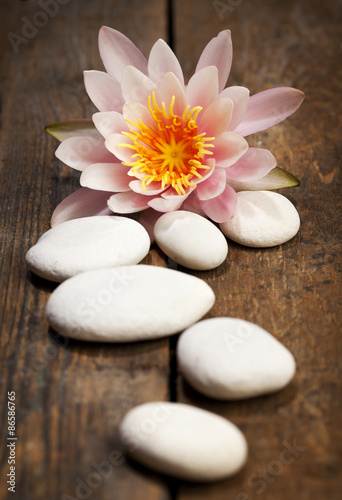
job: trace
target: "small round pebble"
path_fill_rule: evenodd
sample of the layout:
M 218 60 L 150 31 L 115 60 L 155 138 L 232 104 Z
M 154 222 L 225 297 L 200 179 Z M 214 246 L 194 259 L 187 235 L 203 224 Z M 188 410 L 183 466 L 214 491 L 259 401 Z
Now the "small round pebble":
M 295 361 L 291 352 L 270 334 L 259 326 L 243 320 L 235 318 L 220 317 L 201 321 L 188 329 L 181 335 L 177 345 L 177 357 L 180 370 L 184 377 L 196 390 L 209 397 L 224 400 L 235 400 L 253 397 L 277 391 L 286 386 L 294 376 L 295 370 Z
M 85 271 L 99 268 L 138 264 L 148 253 L 150 246 L 150 240 L 147 232 L 141 224 L 127 217 L 111 216 L 96 216 L 71 220 L 60 224 L 54 227 L 41 236 L 37 243 L 26 253 L 26 261 L 33 272 L 39 276 L 52 281 L 61 282 L 70 277 Z
M 46 313 L 50 324 L 58 333 L 72 338 L 90 341 L 117 342 L 127 342 L 159 338 L 182 331 L 198 320 L 208 312 L 214 303 L 215 296 L 211 288 L 201 279 L 173 270 L 156 266 L 137 265 L 94 270 L 82 273 L 67 280 L 57 287 L 51 295 L 47 304 Z
M 242 191 L 237 193 L 237 202 L 235 213 L 232 218 L 225 222 L 220 224 L 220 228 L 225 235 L 232 240 L 240 244 L 251 247 L 272 247 L 285 243 L 296 235 L 300 226 L 300 219 L 297 211 L 293 204 L 285 197 L 277 193 L 270 191 Z
M 211 222 L 207 219 L 195 213 L 184 211 L 173 211 L 162 215 L 155 224 L 154 233 L 156 242 L 167 256 L 179 264 L 185 267 L 196 270 L 209 270 L 217 267 L 226 259 L 228 251 L 228 246 L 226 240 L 219 229 Z
M 146 466 L 158 472 L 190 481 L 210 482 L 224 479 L 237 473 L 246 462 L 248 450 L 246 441 L 240 430 L 233 424 L 222 417 L 207 411 L 185 404 L 166 402 L 154 402 L 143 404 L 132 409 L 126 414 L 119 427 L 119 434 L 122 442 L 128 454 Z

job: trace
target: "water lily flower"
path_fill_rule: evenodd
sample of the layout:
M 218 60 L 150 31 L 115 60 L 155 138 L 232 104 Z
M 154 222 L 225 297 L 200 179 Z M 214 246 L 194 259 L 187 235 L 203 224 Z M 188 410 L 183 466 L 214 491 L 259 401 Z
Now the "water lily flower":
M 125 35 L 108 27 L 102 27 L 99 34 L 99 49 L 106 71 L 85 71 L 84 80 L 87 93 L 98 110 L 90 120 L 77 120 L 50 125 L 47 130 L 62 141 L 55 155 L 67 165 L 81 171 L 80 183 L 83 187 L 64 200 L 56 209 L 52 218 L 52 225 L 72 218 L 113 212 L 123 214 L 146 211 L 142 220 L 147 224 L 165 212 L 182 209 L 203 213 L 215 222 L 224 222 L 233 215 L 236 203 L 236 189 L 269 189 L 299 184 L 293 176 L 276 167 L 276 159 L 267 149 L 249 147 L 245 137 L 275 125 L 291 115 L 300 105 L 304 97 L 301 91 L 287 87 L 270 89 L 250 97 L 248 89 L 241 86 L 225 87 L 230 71 L 232 59 L 231 34 L 229 30 L 222 31 L 207 44 L 200 57 L 194 74 L 186 86 L 179 61 L 168 45 L 161 38 L 153 45 L 148 60 Z

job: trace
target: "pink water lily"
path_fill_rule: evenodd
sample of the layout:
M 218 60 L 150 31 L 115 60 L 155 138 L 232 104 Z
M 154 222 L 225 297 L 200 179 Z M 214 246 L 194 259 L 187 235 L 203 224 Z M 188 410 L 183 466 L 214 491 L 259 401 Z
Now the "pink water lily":
M 66 164 L 82 172 L 80 182 L 83 187 L 64 200 L 53 213 L 52 225 L 72 218 L 113 212 L 121 214 L 146 211 L 142 220 L 147 224 L 161 213 L 181 209 L 197 211 L 203 213 L 215 222 L 224 222 L 232 216 L 236 203 L 236 185 L 249 188 L 275 170 L 276 160 L 270 151 L 259 148 L 249 148 L 245 136 L 263 130 L 280 122 L 293 113 L 300 105 L 304 97 L 301 91 L 286 87 L 271 89 L 250 97 L 248 89 L 240 86 L 225 87 L 232 61 L 232 47 L 230 31 L 226 30 L 210 41 L 201 54 L 194 74 L 186 86 L 178 59 L 166 43 L 160 39 L 152 47 L 148 60 L 128 38 L 114 29 L 102 26 L 99 36 L 99 49 L 106 71 L 85 71 L 84 78 L 87 93 L 99 111 L 93 115 L 92 121 L 71 121 L 50 126 L 47 130 L 63 141 L 55 155 Z

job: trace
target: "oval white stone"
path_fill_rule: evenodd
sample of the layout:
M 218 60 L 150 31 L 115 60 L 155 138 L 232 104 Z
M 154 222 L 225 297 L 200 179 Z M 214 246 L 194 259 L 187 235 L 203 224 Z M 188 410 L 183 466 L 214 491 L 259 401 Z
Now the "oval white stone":
M 218 228 L 207 219 L 195 213 L 184 211 L 175 211 L 163 214 L 155 224 L 154 233 L 157 244 L 167 256 L 179 264 L 188 268 L 198 270 L 209 270 L 217 267 L 226 259 L 228 251 L 228 246 L 226 240 Z
M 285 243 L 296 235 L 300 226 L 300 220 L 297 210 L 287 198 L 277 193 L 270 191 L 242 191 L 237 193 L 237 203 L 235 213 L 232 218 L 220 225 L 221 230 L 227 237 L 240 244 L 251 247 L 272 247 Z
M 26 261 L 33 272 L 39 276 L 52 281 L 61 282 L 70 277 L 85 271 L 99 268 L 138 264 L 148 253 L 150 246 L 150 240 L 147 232 L 141 224 L 129 218 L 114 216 L 95 216 L 71 220 L 60 224 L 43 234 L 36 244 L 26 253 Z
M 295 361 L 290 351 L 264 329 L 250 322 L 235 318 L 220 317 L 201 321 L 188 329 L 180 336 L 177 347 L 177 357 L 180 370 L 186 379 L 195 389 L 209 397 L 225 400 L 233 400 L 247 398 L 278 391 L 287 385 L 293 377 L 295 372 Z
M 205 315 L 213 305 L 215 298 L 213 291 L 204 281 L 181 272 L 155 266 L 138 265 L 94 270 L 72 277 L 57 287 L 50 297 L 46 309 L 46 314 L 51 325 L 57 332 L 72 338 L 92 341 L 115 342 L 128 342 L 162 337 L 182 331 Z
M 248 449 L 246 441 L 240 430 L 234 425 L 222 417 L 207 411 L 183 404 L 166 402 L 154 402 L 143 404 L 129 411 L 120 424 L 119 434 L 128 454 L 145 465 L 161 473 L 192 481 L 216 481 L 230 476 L 238 472 L 246 462 Z

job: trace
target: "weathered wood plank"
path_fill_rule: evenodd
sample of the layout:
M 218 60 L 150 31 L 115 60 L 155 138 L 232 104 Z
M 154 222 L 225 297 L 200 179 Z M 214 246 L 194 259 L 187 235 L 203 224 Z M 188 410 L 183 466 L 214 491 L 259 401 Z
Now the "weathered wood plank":
M 116 428 L 124 412 L 140 402 L 169 398 L 169 340 L 130 345 L 90 345 L 57 337 L 49 330 L 44 314 L 45 304 L 54 286 L 31 275 L 26 268 L 24 257 L 27 250 L 48 227 L 53 208 L 71 192 L 78 188 L 78 175 L 55 159 L 54 154 L 57 142 L 44 132 L 44 125 L 64 119 L 90 116 L 95 111 L 84 90 L 82 75 L 83 69 L 102 69 L 97 47 L 97 33 L 103 23 L 119 29 L 137 43 L 146 55 L 157 37 L 166 37 L 165 1 L 150 0 L 142 4 L 136 0 L 128 1 L 65 1 L 63 2 L 1 2 L 1 8 L 2 116 L 0 207 L 1 211 L 1 277 L 0 310 L 2 315 L 0 392 L 2 401 L 6 401 L 8 391 L 16 391 L 17 418 L 16 475 L 16 496 L 7 491 L 8 455 L 4 440 L 1 444 L 1 475 L 0 498 L 18 498 L 28 500 L 76 498 L 127 499 L 169 499 L 168 485 L 156 476 L 146 474 L 123 459 Z M 38 24 L 42 4 L 57 5 L 55 14 L 40 15 L 42 27 L 30 36 L 28 21 Z M 25 38 L 17 47 L 17 55 L 7 36 L 8 31 Z M 165 261 L 153 250 L 144 262 L 165 266 Z M 110 469 L 99 475 L 95 464 L 111 461 Z M 2 404 L 1 423 L 6 438 L 6 407 Z
M 133 405 L 149 400 L 169 397 L 168 342 L 164 340 L 119 347 L 68 342 L 48 332 L 43 309 L 53 286 L 28 274 L 24 260 L 25 252 L 48 227 L 52 210 L 60 200 L 78 187 L 78 176 L 54 159 L 55 141 L 42 133 L 45 124 L 64 119 L 91 115 L 93 109 L 85 93 L 81 76 L 82 69 L 101 68 L 95 40 L 101 23 L 118 28 L 134 40 L 146 54 L 156 38 L 166 36 L 165 2 L 123 2 L 67 1 L 36 34 L 14 52 L 6 34 L 24 35 L 22 17 L 32 21 L 41 8 L 38 3 L 4 1 L 1 5 L 0 61 L 2 65 L 2 117 L 0 206 L 1 220 L 1 279 L 0 310 L 2 315 L 0 396 L 5 401 L 7 390 L 17 391 L 17 497 L 24 500 L 91 495 L 75 488 L 88 481 L 92 499 L 198 498 L 246 500 L 256 498 L 283 500 L 290 498 L 338 498 L 341 485 L 338 474 L 341 433 L 337 424 L 341 399 L 337 384 L 341 375 L 338 331 L 340 312 L 336 304 L 340 291 L 336 278 L 339 249 L 336 199 L 341 185 L 337 181 L 340 140 L 338 136 L 340 71 L 335 63 L 340 56 L 339 11 L 337 2 L 318 2 L 224 1 L 226 11 L 215 11 L 216 2 L 175 1 L 174 47 L 189 77 L 204 44 L 221 29 L 232 28 L 235 55 L 230 83 L 246 85 L 253 93 L 277 85 L 294 85 L 305 91 L 308 98 L 300 110 L 286 122 L 249 140 L 251 144 L 270 148 L 282 165 L 303 180 L 300 188 L 286 192 L 302 215 L 302 231 L 294 240 L 277 249 L 251 250 L 231 244 L 228 262 L 210 273 L 196 273 L 212 286 L 218 299 L 209 316 L 236 315 L 264 326 L 293 351 L 298 363 L 298 375 L 292 384 L 279 394 L 238 403 L 217 403 L 198 395 L 178 378 L 178 399 L 220 413 L 235 422 L 245 433 L 250 444 L 250 458 L 245 470 L 232 480 L 209 486 L 187 485 L 172 483 L 124 460 L 123 464 L 116 429 L 121 416 Z M 2 438 L 0 499 L 14 497 L 4 488 L 8 471 L 7 452 Z M 287 444 L 292 445 L 294 438 L 303 449 L 292 463 L 277 465 Z M 96 481 L 96 464 L 112 461 L 106 477 Z M 165 266 L 164 256 L 154 250 L 146 262 Z M 6 406 L 1 407 L 1 422 L 6 422 Z
M 179 485 L 178 499 L 244 500 L 261 498 L 270 500 L 339 498 L 341 487 L 341 431 L 340 427 L 341 389 L 338 385 L 341 375 L 340 309 L 338 300 L 342 293 L 337 273 L 340 256 L 338 201 L 341 185 L 338 174 L 341 152 L 341 143 L 338 130 L 340 121 L 341 69 L 336 65 L 341 53 L 341 14 L 337 2 L 310 2 L 305 0 L 285 2 L 260 1 L 252 2 L 194 2 L 190 0 L 176 0 L 174 37 L 175 49 L 188 76 L 192 74 L 201 51 L 207 41 L 226 27 L 232 30 L 234 50 L 233 66 L 229 84 L 248 86 L 253 93 L 275 86 L 294 86 L 306 92 L 306 101 L 295 115 L 275 128 L 248 138 L 251 145 L 269 148 L 275 155 L 280 166 L 290 171 L 301 179 L 301 187 L 284 192 L 298 208 L 302 222 L 301 232 L 292 241 L 278 248 L 261 250 L 247 249 L 231 242 L 228 263 L 209 273 L 196 273 L 212 286 L 216 294 L 216 304 L 208 316 L 227 316 L 240 317 L 256 323 L 270 331 L 294 353 L 299 368 L 296 377 L 289 387 L 277 394 L 252 400 L 232 403 L 214 402 L 197 394 L 179 378 L 177 399 L 218 413 L 232 420 L 244 431 L 250 446 L 250 455 L 247 466 L 237 477 L 217 485 L 205 486 Z M 295 440 L 302 449 L 287 465 L 282 457 L 292 458 L 290 453 L 281 454 Z

